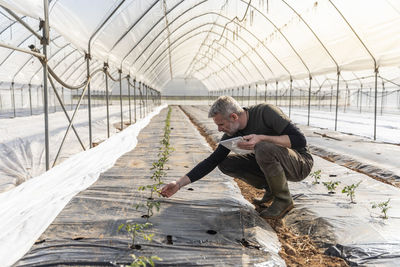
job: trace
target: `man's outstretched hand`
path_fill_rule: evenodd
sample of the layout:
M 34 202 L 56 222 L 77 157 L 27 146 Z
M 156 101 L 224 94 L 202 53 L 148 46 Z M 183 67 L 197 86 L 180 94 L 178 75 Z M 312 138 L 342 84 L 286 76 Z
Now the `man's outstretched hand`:
M 164 186 L 161 190 L 161 195 L 168 198 L 175 194 L 180 188 L 179 184 L 175 181 Z

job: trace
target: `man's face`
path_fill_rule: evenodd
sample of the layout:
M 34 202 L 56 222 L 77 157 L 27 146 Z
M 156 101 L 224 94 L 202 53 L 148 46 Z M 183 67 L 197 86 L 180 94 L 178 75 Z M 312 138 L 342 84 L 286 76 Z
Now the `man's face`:
M 238 115 L 234 113 L 230 114 L 228 118 L 227 118 L 222 115 L 218 113 L 218 114 L 213 117 L 213 119 L 218 128 L 218 131 L 223 132 L 230 136 L 233 136 L 239 129 L 239 119 Z

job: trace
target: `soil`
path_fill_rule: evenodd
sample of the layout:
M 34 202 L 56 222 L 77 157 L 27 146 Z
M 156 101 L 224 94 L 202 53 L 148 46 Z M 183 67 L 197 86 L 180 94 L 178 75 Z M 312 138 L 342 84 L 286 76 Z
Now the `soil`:
M 266 220 L 276 232 L 282 247 L 279 254 L 285 261 L 287 266 L 308 266 L 312 267 L 327 266 L 331 267 L 336 266 L 350 266 L 343 259 L 336 257 L 328 256 L 324 254 L 324 248 L 320 248 L 311 240 L 310 236 L 296 233 L 280 219 L 276 220 L 270 219 L 266 219 Z M 251 186 L 239 179 L 233 178 L 238 185 L 244 198 L 253 204 L 253 198 L 259 198 L 263 196 L 264 191 L 255 188 Z M 215 149 L 217 145 L 212 139 L 200 126 L 195 123 L 188 113 L 187 114 L 182 108 L 181 110 L 186 114 L 190 120 L 197 128 L 201 134 L 207 141 L 210 146 Z M 268 207 L 264 204 L 262 205 L 255 205 L 258 212 Z

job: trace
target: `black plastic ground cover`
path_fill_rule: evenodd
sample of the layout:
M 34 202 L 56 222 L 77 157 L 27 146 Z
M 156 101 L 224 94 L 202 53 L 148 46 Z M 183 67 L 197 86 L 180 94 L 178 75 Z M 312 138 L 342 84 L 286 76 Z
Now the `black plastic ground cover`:
M 118 266 L 132 263 L 131 254 L 148 256 L 155 255 L 163 259 L 156 266 L 285 266 L 284 262 L 278 255 L 280 245 L 275 233 L 265 221 L 261 219 L 248 202 L 244 200 L 233 181 L 216 170 L 202 180 L 183 188 L 171 198 L 154 198 L 161 202 L 161 209 L 149 219 L 153 225 L 145 232 L 155 234 L 152 243 L 139 238 L 135 241 L 140 245 L 142 249 L 130 249 L 130 237 L 123 231 L 118 231 L 119 225 L 128 221 L 142 223 L 147 221 L 141 217 L 146 213 L 142 210 L 136 210 L 135 205 L 146 201 L 149 193 L 136 190 L 139 186 L 149 184 L 150 180 L 152 162 L 157 161 L 167 110 L 162 110 L 139 135 L 137 147 L 124 155 L 117 161 L 114 167 L 103 173 L 91 187 L 75 196 L 38 240 L 28 253 L 18 262 L 15 266 L 38 266 L 61 265 L 88 266 Z M 210 149 L 204 140 L 183 113 L 175 106 L 171 118 L 171 145 L 176 149 L 169 158 L 166 182 L 174 180 L 186 173 L 192 165 L 209 154 Z
M 367 176 L 321 158 L 314 155 L 315 164 L 313 170 L 321 170 L 321 179 L 319 184 L 313 184 L 313 178 L 309 177 L 299 183 L 288 183 L 296 206 L 284 219 L 287 226 L 302 234 L 309 235 L 318 246 L 326 249 L 326 254 L 343 258 L 352 266 L 399 266 L 400 258 L 400 203 L 400 190 L 396 187 L 380 182 Z M 190 115 L 195 122 L 208 133 L 212 135 L 212 140 L 219 140 L 221 134 L 217 130 L 211 119 L 207 118 L 208 106 L 182 106 L 183 110 Z M 344 186 L 361 182 L 355 193 L 355 204 L 351 203 L 349 197 L 340 192 Z M 372 209 L 372 203 L 381 203 L 390 199 L 390 207 L 388 211 L 388 219 L 381 218 L 382 214 L 379 209 Z M 335 194 L 330 194 L 322 182 L 336 181 L 340 182 Z M 364 147 L 369 147 L 367 142 Z

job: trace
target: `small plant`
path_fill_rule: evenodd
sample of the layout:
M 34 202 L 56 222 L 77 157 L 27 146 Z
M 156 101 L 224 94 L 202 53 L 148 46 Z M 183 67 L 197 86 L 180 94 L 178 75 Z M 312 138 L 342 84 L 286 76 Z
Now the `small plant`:
M 323 185 L 328 189 L 328 193 L 331 194 L 335 194 L 336 192 L 335 193 L 336 187 L 341 183 L 338 181 L 334 181 L 336 182 L 330 181 L 328 182 L 323 182 Z
M 378 208 L 381 210 L 382 216 L 380 216 L 384 219 L 388 219 L 387 212 L 390 207 L 389 205 L 390 199 L 390 197 L 388 200 L 380 203 L 372 203 L 372 207 L 373 209 Z
M 136 210 L 142 207 L 146 209 L 147 209 L 147 213 L 145 217 L 147 222 L 152 215 L 153 217 L 154 211 L 153 213 L 153 208 L 156 208 L 158 212 L 159 211 L 161 202 L 157 201 L 148 200 L 145 204 L 137 204 L 136 206 Z
M 129 234 L 132 240 L 132 244 L 130 246 L 131 249 L 137 248 L 136 249 L 140 248 L 140 246 L 136 245 L 135 242 L 136 237 L 140 234 L 144 239 L 148 241 L 152 241 L 154 234 L 148 234 L 142 233 L 143 230 L 151 226 L 152 226 L 152 224 L 147 222 L 145 224 L 131 223 L 127 222 L 127 223 L 119 225 L 118 230 L 119 231 L 123 229 Z
M 342 193 L 346 193 L 350 198 L 350 203 L 357 203 L 354 201 L 355 195 L 355 189 L 359 186 L 362 181 L 360 181 L 356 184 L 354 184 L 346 186 L 342 189 Z
M 318 170 L 313 172 L 309 175 L 313 178 L 314 178 L 313 184 L 317 184 L 321 183 L 319 181 L 321 178 L 321 170 Z
M 133 255 L 131 255 L 134 261 L 128 266 L 133 267 L 139 267 L 141 266 L 146 267 L 148 263 L 149 264 L 153 267 L 155 266 L 155 262 L 153 261 L 162 261 L 162 259 L 157 256 L 145 257 L 147 256 L 142 256 L 136 257 L 138 256 L 131 254 Z

